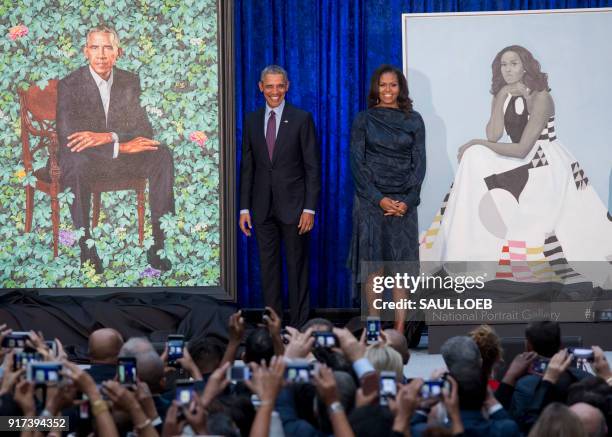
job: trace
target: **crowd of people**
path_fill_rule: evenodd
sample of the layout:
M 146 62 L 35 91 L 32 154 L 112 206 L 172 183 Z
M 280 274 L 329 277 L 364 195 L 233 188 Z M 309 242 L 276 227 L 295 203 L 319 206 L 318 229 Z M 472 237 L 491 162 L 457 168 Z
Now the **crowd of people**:
M 21 436 L 99 435 L 105 437 L 124 435 L 153 436 L 197 435 L 252 436 L 531 436 L 606 436 L 612 424 L 612 371 L 601 348 L 592 345 L 592 356 L 578 361 L 571 350 L 562 348 L 559 324 L 545 321 L 530 323 L 525 332 L 525 350 L 512 359 L 503 375 L 496 375 L 503 361 L 501 341 L 492 328 L 483 324 L 466 336 L 451 337 L 440 348 L 446 367 L 433 370 L 429 379 L 413 378 L 405 372 L 411 356 L 404 336 L 393 329 L 381 330 L 378 341 L 367 343 L 364 331 L 336 327 L 326 319 L 310 319 L 301 330 L 284 327 L 274 311 L 268 308 L 259 327 L 247 331 L 240 311 L 231 316 L 228 323 L 229 339 L 227 343 L 216 336 L 189 339 L 178 358 L 167 347 L 160 354 L 146 337 L 124 339 L 120 333 L 107 327 L 90 333 L 88 365 L 72 362 L 59 339 L 45 343 L 41 333 L 29 332 L 22 348 L 2 347 L 0 357 L 3 362 L 0 389 L 0 416 L 67 417 L 68 428 L 42 431 L 21 429 Z M 20 358 L 26 350 L 44 362 L 61 363 L 59 374 L 42 382 Z M 126 377 L 127 367 L 119 371 L 122 362 L 135 362 L 134 379 Z M 0 325 L 0 339 L 5 347 L 12 331 Z M 180 388 L 190 386 L 186 399 Z

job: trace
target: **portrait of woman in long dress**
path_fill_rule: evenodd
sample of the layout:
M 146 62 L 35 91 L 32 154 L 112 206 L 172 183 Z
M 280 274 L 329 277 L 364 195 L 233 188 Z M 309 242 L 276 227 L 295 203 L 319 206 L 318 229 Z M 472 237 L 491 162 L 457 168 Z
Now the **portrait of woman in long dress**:
M 459 164 L 453 183 L 431 225 L 420 239 L 420 261 L 494 261 L 486 265 L 494 270 L 488 278 L 535 282 L 554 281 L 567 283 L 589 281 L 601 286 L 608 279 L 612 246 L 612 225 L 607 216 L 607 209 L 589 182 L 588 174 L 558 138 L 555 126 L 555 106 L 547 75 L 529 50 L 514 44 L 501 50 L 493 59 L 491 89 L 492 99 L 490 119 L 486 126 L 486 139 L 472 139 L 458 149 Z M 571 261 L 600 261 L 596 263 L 574 265 Z

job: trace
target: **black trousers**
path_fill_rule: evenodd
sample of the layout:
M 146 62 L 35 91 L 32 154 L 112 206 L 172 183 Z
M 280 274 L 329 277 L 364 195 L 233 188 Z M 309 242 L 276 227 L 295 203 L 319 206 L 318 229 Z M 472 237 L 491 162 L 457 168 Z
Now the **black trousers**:
M 253 223 L 259 250 L 263 297 L 266 306 L 270 306 L 282 317 L 282 274 L 281 241 L 284 243 L 288 283 L 289 309 L 290 318 L 288 325 L 299 328 L 308 320 L 309 312 L 308 262 L 309 242 L 309 233 L 298 235 L 298 224 L 285 224 L 281 222 L 274 216 L 269 216 L 263 223 Z
M 75 227 L 89 229 L 90 225 L 91 193 L 91 184 L 98 180 L 111 180 L 117 178 L 148 178 L 149 192 L 149 200 L 152 222 L 158 224 L 161 216 L 169 212 L 174 213 L 174 167 L 172 153 L 167 147 L 160 145 L 157 150 L 131 154 L 120 154 L 116 159 L 110 159 L 106 156 L 102 156 L 95 148 L 90 148 L 80 152 L 63 151 L 60 158 L 61 184 L 64 188 L 70 188 L 74 195 L 74 200 L 70 207 L 71 216 Z

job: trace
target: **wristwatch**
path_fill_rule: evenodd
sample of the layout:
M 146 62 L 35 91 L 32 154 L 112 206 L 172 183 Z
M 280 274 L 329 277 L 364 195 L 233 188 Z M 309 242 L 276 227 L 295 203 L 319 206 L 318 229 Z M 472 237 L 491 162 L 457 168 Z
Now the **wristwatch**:
M 329 413 L 330 415 L 335 413 L 338 412 L 342 412 L 344 411 L 344 407 L 342 405 L 339 401 L 335 401 L 328 407 Z

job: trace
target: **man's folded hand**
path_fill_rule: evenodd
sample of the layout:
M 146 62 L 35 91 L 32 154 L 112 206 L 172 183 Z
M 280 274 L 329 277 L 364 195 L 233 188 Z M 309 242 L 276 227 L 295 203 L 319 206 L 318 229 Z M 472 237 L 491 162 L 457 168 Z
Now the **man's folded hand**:
M 88 131 L 79 131 L 81 132 L 76 132 L 68 136 L 69 141 L 67 145 L 71 150 L 73 152 L 79 152 L 91 147 L 95 147 L 112 142 L 112 137 L 111 133 L 99 133 Z
M 119 154 L 131 154 L 158 149 L 159 142 L 155 140 L 150 139 L 143 137 L 138 137 L 126 142 L 120 144 L 119 149 Z

